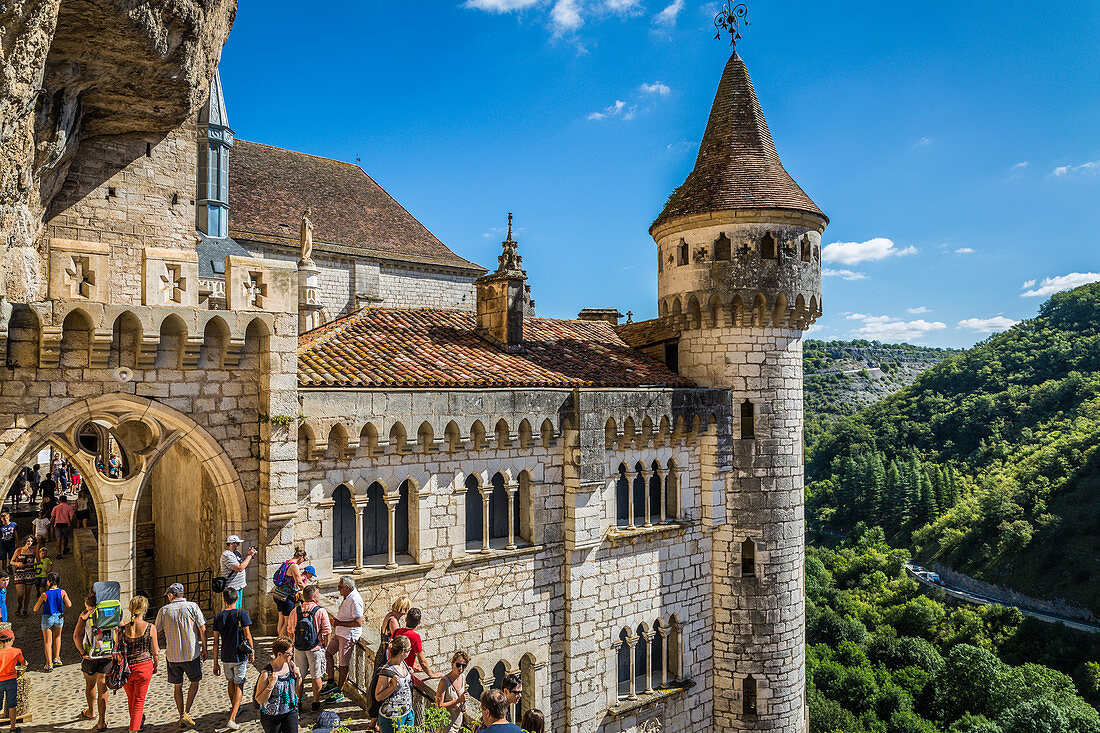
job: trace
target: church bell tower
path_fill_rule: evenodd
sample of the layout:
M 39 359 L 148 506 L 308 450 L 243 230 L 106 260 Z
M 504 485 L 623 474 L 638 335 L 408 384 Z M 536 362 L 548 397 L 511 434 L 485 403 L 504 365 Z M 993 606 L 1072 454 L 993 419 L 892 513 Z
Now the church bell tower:
M 734 50 L 722 75 L 693 171 L 674 193 L 649 231 L 657 244 L 659 311 L 679 332 L 678 369 L 701 386 L 729 389 L 732 405 L 732 470 L 725 476 L 725 524 L 717 527 L 713 542 L 714 622 L 714 731 L 748 730 L 802 733 L 806 730 L 805 655 L 802 333 L 821 313 L 820 239 L 829 220 L 782 167 L 743 59 Z M 720 18 L 718 24 L 736 38 L 736 17 Z

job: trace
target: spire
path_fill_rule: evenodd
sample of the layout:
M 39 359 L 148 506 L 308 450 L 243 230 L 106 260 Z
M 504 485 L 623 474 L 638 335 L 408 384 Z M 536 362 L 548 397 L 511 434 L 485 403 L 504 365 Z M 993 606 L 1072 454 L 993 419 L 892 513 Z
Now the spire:
M 498 258 L 498 270 L 493 274 L 500 275 L 517 275 L 526 277 L 522 270 L 522 258 L 518 253 L 518 243 L 514 240 L 512 231 L 513 213 L 508 212 L 508 225 L 507 238 L 502 243 L 503 252 Z
M 200 108 L 198 120 L 199 124 L 205 126 L 214 126 L 228 129 L 229 125 L 219 71 L 216 69 L 209 87 L 209 94 L 207 102 Z
M 674 191 L 651 229 L 669 219 L 680 216 L 744 209 L 782 209 L 806 212 L 829 220 L 783 168 L 744 62 L 734 51 L 727 64 L 718 87 L 694 168 L 682 185 Z

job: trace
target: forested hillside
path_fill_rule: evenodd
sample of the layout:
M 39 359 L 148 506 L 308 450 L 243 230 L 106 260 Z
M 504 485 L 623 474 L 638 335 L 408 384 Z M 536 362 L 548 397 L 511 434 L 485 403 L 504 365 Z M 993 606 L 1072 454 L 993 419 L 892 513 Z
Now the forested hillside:
M 880 527 L 869 530 L 860 524 L 846 543 L 836 548 L 809 547 L 806 568 L 807 616 L 807 693 L 812 733 L 1100 733 L 1100 717 L 1094 707 L 1100 695 L 1100 637 L 1023 617 L 1017 608 L 960 605 L 927 595 L 902 569 L 909 552 L 888 547 Z
M 1055 295 L 1041 307 L 1039 315 L 964 352 L 952 355 L 917 377 L 912 385 L 854 415 L 837 420 L 807 451 L 808 513 L 812 524 L 844 529 L 860 521 L 882 526 L 894 542 L 908 547 L 925 560 L 935 559 L 963 572 L 1037 596 L 1068 598 L 1100 611 L 1100 455 L 1095 451 L 1100 438 L 1100 282 Z
M 902 344 L 885 344 L 875 340 L 832 341 L 806 340 L 803 350 L 805 411 L 806 417 L 805 440 L 811 445 L 827 426 L 839 417 L 854 414 L 864 407 L 898 391 L 912 382 L 918 374 L 952 354 L 955 350 Z

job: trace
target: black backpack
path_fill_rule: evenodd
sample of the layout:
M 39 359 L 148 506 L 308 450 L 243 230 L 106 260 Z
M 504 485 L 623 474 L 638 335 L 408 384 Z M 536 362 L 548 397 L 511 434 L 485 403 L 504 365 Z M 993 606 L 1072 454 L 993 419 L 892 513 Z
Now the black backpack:
M 298 620 L 295 626 L 294 633 L 294 649 L 301 651 L 308 651 L 312 649 L 317 645 L 318 637 L 316 626 L 314 620 L 314 616 L 320 608 L 317 604 L 306 616 L 303 612 L 302 605 L 297 605 L 297 612 Z

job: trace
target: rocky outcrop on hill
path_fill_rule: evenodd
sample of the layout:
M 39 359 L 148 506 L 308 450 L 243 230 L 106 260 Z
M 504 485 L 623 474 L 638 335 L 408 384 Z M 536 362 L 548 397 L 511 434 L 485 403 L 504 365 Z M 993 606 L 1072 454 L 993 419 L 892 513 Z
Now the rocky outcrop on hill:
M 3 63 L 3 82 L 0 86 L 0 233 L 3 237 L 0 296 L 15 301 L 31 299 L 37 288 L 39 273 L 36 243 L 49 204 L 61 188 L 70 166 L 80 161 L 82 141 L 98 136 L 168 132 L 193 115 L 202 103 L 236 13 L 237 0 L 0 0 L 0 59 Z

